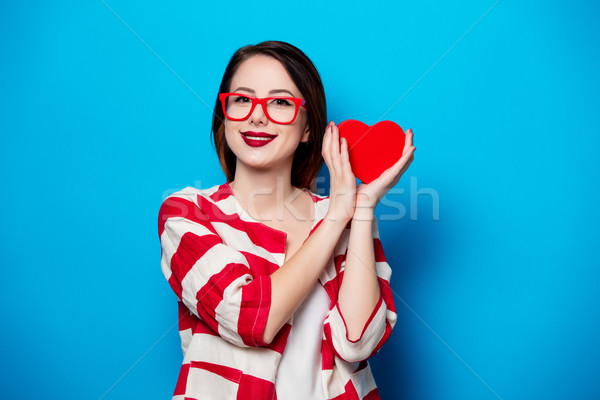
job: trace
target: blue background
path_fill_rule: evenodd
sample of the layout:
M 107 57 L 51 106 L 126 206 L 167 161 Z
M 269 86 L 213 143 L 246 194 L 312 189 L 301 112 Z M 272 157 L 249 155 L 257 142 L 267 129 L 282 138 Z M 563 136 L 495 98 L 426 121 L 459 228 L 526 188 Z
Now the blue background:
M 599 8 L 596 2 L 520 1 L 481 1 L 445 2 L 278 2 L 141 2 L 110 0 L 69 2 L 2 2 L 0 9 L 0 141 L 2 227 L 0 237 L 2 256 L 0 358 L 0 397 L 27 399 L 165 399 L 171 396 L 181 361 L 175 299 L 161 272 L 156 216 L 164 196 L 186 186 L 209 187 L 224 181 L 209 137 L 211 110 L 226 62 L 237 47 L 270 39 L 286 40 L 303 49 L 319 68 L 326 88 L 330 120 L 359 119 L 370 124 L 388 118 L 415 130 L 416 160 L 379 213 L 382 239 L 391 265 L 399 319 L 393 335 L 372 364 L 383 399 L 599 399 L 600 366 L 599 181 Z

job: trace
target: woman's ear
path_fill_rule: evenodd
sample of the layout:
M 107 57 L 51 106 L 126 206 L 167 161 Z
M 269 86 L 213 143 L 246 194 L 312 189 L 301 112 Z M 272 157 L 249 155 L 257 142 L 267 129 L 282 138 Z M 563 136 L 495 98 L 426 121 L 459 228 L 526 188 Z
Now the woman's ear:
M 301 141 L 302 142 L 304 143 L 308 141 L 310 134 L 310 129 L 307 125 L 307 127 L 305 131 L 302 136 Z

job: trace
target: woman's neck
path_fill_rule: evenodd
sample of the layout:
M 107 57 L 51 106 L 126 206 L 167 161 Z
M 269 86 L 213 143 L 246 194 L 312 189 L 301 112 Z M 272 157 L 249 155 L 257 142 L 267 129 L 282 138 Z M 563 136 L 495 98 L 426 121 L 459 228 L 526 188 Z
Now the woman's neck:
M 254 170 L 250 170 L 244 166 L 237 165 L 234 179 L 230 185 L 238 201 L 247 212 L 252 216 L 256 218 L 272 218 L 280 215 L 286 203 L 298 196 L 298 189 L 292 186 L 291 181 L 291 167 L 289 171 L 281 170 L 270 170 L 266 171 Z

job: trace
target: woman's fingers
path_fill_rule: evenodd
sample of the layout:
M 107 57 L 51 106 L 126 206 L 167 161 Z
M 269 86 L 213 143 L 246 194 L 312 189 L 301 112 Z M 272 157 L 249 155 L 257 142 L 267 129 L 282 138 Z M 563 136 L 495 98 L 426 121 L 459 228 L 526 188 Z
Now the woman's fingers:
M 334 169 L 337 173 L 342 173 L 342 167 L 340 151 L 340 145 L 339 130 L 336 125 L 332 122 L 331 129 L 331 158 Z
M 356 199 L 356 182 L 349 162 L 348 145 L 345 139 L 340 140 L 339 130 L 332 121 L 327 127 L 323 141 L 323 149 L 322 153 L 329 170 L 330 176 L 330 200 L 328 214 L 332 220 L 338 220 L 345 223 L 351 219 L 354 212 Z
M 391 187 L 398 183 L 401 177 L 406 171 L 411 164 L 414 159 L 414 152 L 416 148 L 413 146 L 411 146 L 406 154 L 403 155 L 399 161 L 394 167 L 399 168 L 399 171 L 396 172 L 391 184 L 389 187 Z
M 341 152 L 340 157 L 344 175 L 353 177 L 354 175 L 352 171 L 352 170 L 349 158 L 349 152 L 347 140 L 344 138 L 341 139 L 340 152 Z
M 395 177 L 392 181 L 392 186 L 396 184 L 414 159 L 414 152 L 416 148 L 413 143 L 414 137 L 414 133 L 410 127 L 406 132 L 405 143 L 402 155 L 400 159 L 390 168 L 391 172 Z
M 403 156 L 407 151 L 408 153 L 409 148 L 414 146 L 413 145 L 414 134 L 412 130 L 412 129 L 409 128 L 406 132 L 405 138 L 405 142 L 403 152 Z
M 410 146 L 407 150 L 402 156 L 390 169 L 394 175 L 401 175 L 408 167 L 412 162 L 414 158 L 414 152 L 416 148 L 414 146 Z
M 331 160 L 331 149 L 330 151 L 331 143 L 331 123 L 326 127 L 325 131 L 322 148 L 322 155 L 327 166 L 330 172 L 330 176 L 334 171 L 331 169 L 333 168 Z

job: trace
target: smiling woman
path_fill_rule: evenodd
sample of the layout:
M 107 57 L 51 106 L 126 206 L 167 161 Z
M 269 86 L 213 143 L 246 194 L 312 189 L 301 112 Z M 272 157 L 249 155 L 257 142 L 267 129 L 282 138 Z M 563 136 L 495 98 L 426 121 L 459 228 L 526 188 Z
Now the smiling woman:
M 188 187 L 167 197 L 159 210 L 159 233 L 162 249 L 161 269 L 178 298 L 183 361 L 173 399 L 278 399 L 282 400 L 375 399 L 379 397 L 367 359 L 377 352 L 388 338 L 397 319 L 389 282 L 391 270 L 384 256 L 373 211 L 378 201 L 400 178 L 413 159 L 412 131 L 407 132 L 404 154 L 397 163 L 368 185 L 357 185 L 349 163 L 347 144 L 333 122 L 326 125 L 325 95 L 318 71 L 302 51 L 287 43 L 271 41 L 238 49 L 225 70 L 214 111 L 213 130 L 215 146 L 228 182 L 205 190 Z M 309 190 L 324 159 L 331 175 L 331 197 L 318 196 Z
M 246 60 L 238 67 L 231 84 L 235 92 L 243 93 L 220 98 L 230 101 L 223 105 L 226 118 L 224 122 L 225 142 L 236 157 L 235 171 L 239 174 L 247 171 L 248 164 L 263 167 L 283 168 L 286 176 L 292 174 L 293 159 L 300 143 L 307 143 L 309 136 L 308 118 L 306 109 L 298 106 L 305 102 L 300 91 L 290 78 L 282 64 L 274 58 L 261 55 L 256 55 Z M 283 92 L 293 100 L 266 98 L 258 100 L 251 95 L 267 96 Z M 278 100 L 287 102 L 288 106 L 276 106 Z M 273 122 L 274 117 L 286 117 L 284 121 Z M 242 117 L 231 118 L 244 108 Z M 247 145 L 254 147 L 261 147 L 260 152 L 256 149 L 247 149 Z M 254 107 L 259 102 L 268 106 Z M 268 111 L 281 110 L 273 115 Z M 244 171 L 237 171 L 240 167 Z
M 309 136 L 308 140 L 297 149 L 292 166 L 292 185 L 299 187 L 309 187 L 316 176 L 324 160 L 320 155 L 323 136 L 327 123 L 325 94 L 319 74 L 312 62 L 298 49 L 286 43 L 280 42 L 266 42 L 253 46 L 247 46 L 240 49 L 233 55 L 226 69 L 218 93 L 240 92 L 253 96 L 257 95 L 253 86 L 266 79 L 275 78 L 292 87 L 277 87 L 273 81 L 273 87 L 269 89 L 267 96 L 281 95 L 296 98 L 300 97 L 306 101 L 306 106 L 299 109 L 300 114 L 304 113 L 309 131 L 312 127 L 315 134 Z M 225 109 L 227 105 L 222 103 L 218 97 L 213 115 L 212 128 L 214 142 L 223 169 L 228 180 L 233 180 L 236 167 L 236 157 L 228 146 L 225 137 Z M 248 85 L 241 82 L 238 72 L 243 63 L 255 57 L 271 61 L 272 70 L 254 70 L 254 76 L 248 76 Z M 278 61 L 280 65 L 275 65 L 272 61 Z M 240 82 L 233 82 L 234 77 Z M 278 74 L 272 76 L 268 73 Z

